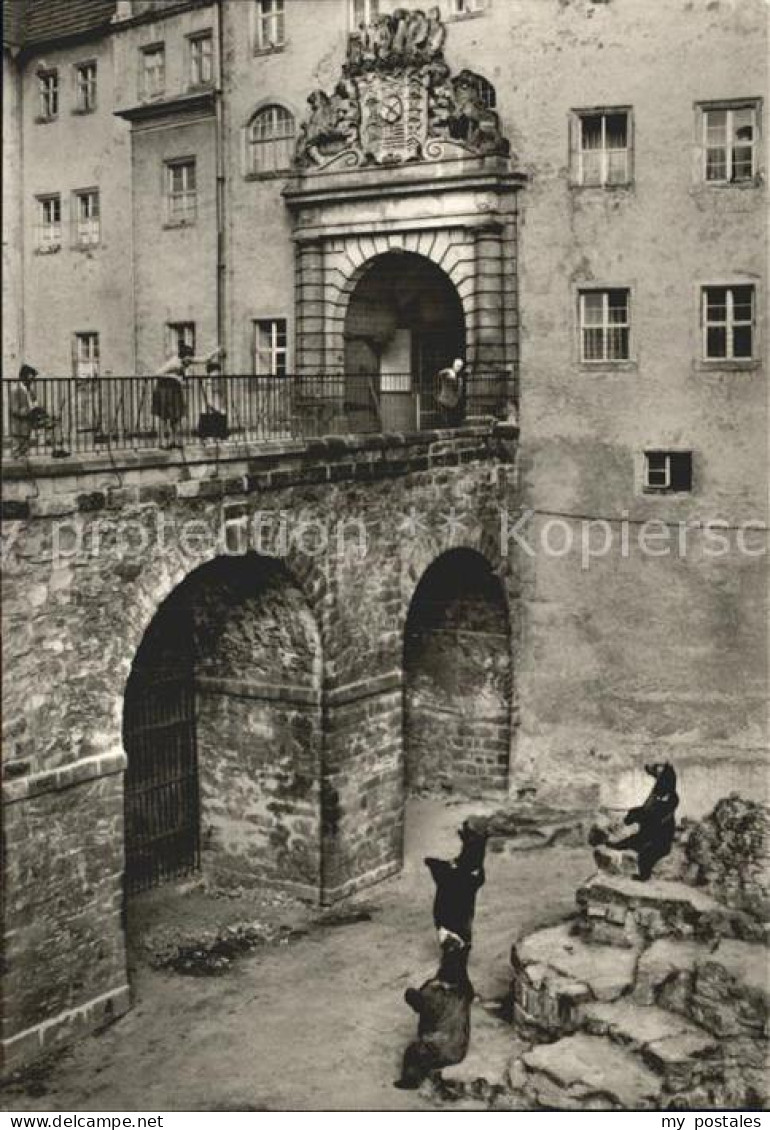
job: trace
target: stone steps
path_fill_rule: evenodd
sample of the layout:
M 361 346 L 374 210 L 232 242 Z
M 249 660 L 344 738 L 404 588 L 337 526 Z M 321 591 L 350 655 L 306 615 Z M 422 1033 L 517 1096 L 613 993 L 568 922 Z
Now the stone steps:
M 586 939 L 596 944 L 631 947 L 663 937 L 711 939 L 722 937 L 734 937 L 748 941 L 765 941 L 763 926 L 743 913 L 727 907 L 705 892 L 684 882 L 654 878 L 643 883 L 625 876 L 600 872 L 579 888 L 576 897 L 581 914 L 579 929 Z
M 479 1099 L 488 1103 L 504 1092 L 507 1086 L 508 1065 L 517 1049 L 524 1046 L 515 1037 L 509 1024 L 486 1008 L 481 1002 L 475 1001 L 472 1007 L 471 1020 L 471 1037 L 468 1053 L 462 1063 L 441 1070 L 436 1088 L 441 1096 L 455 1101 L 465 1098 Z
M 633 993 L 634 1002 L 644 1005 L 655 1004 L 684 1016 L 718 1037 L 758 1039 L 768 1036 L 767 1018 L 770 1007 L 770 952 L 765 946 L 733 939 L 721 939 L 716 945 L 674 938 L 662 938 L 654 941 L 640 956 Z
M 517 1059 L 509 1068 L 509 1085 L 531 1109 L 636 1111 L 657 1108 L 660 1102 L 661 1080 L 632 1049 L 620 1046 L 598 1036 L 580 1032 L 560 1039 L 553 1043 L 538 1045 Z
M 591 1035 L 606 1037 L 613 1043 L 638 1053 L 647 1067 L 660 1076 L 665 1090 L 671 1092 L 688 1089 L 699 1084 L 719 1057 L 719 1043 L 714 1036 L 685 1018 L 653 1005 L 642 1006 L 627 998 L 612 1002 L 590 1002 L 581 1009 L 583 1029 Z
M 576 1030 L 580 1025 L 580 1007 L 590 1000 L 611 1001 L 630 991 L 633 985 L 638 951 L 630 948 L 591 945 L 572 932 L 572 924 L 567 922 L 538 931 L 516 943 L 512 948 L 511 963 L 513 969 L 512 1002 L 514 1023 L 552 1035 L 562 1035 Z

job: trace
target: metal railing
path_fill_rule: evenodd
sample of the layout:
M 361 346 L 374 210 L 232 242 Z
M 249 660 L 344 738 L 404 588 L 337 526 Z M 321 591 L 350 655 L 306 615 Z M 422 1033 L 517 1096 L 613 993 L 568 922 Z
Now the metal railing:
M 175 392 L 162 378 L 144 376 L 38 377 L 33 386 L 33 407 L 30 413 L 15 381 L 2 380 L 2 451 L 4 460 L 34 457 L 66 457 L 80 454 L 234 442 L 276 442 L 342 434 L 419 431 L 459 426 L 471 417 L 504 417 L 514 396 L 511 377 L 504 372 L 469 374 L 464 405 L 450 413 L 436 402 L 434 379 L 420 381 L 409 374 L 337 374 L 262 376 L 223 375 L 207 378 L 188 375 Z

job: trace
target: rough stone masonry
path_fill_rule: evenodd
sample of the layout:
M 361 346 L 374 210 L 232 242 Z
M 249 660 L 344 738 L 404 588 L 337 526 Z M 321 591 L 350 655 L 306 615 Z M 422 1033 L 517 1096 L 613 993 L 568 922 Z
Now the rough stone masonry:
M 500 512 L 515 497 L 515 430 L 481 425 L 455 432 L 295 443 L 278 455 L 235 449 L 225 462 L 170 459 L 156 454 L 42 468 L 34 482 L 22 477 L 6 482 L 4 762 L 5 997 L 3 1043 L 9 1068 L 128 1007 L 123 930 L 125 685 L 190 665 L 194 673 L 203 868 L 221 880 L 271 882 L 328 903 L 400 867 L 406 759 L 423 787 L 439 774 L 435 752 L 425 746 L 431 713 L 445 705 L 418 689 L 431 683 L 431 662 L 413 672 L 418 721 L 413 748 L 403 726 L 404 635 L 418 636 L 429 655 L 438 645 L 430 633 L 450 619 L 457 658 L 453 669 L 461 707 L 472 702 L 490 668 L 516 667 L 517 581 L 499 541 Z M 453 719 L 453 740 L 440 769 L 443 787 L 507 787 L 514 698 L 510 671 L 503 671 L 490 705 L 495 729 L 486 743 L 487 719 Z M 426 599 L 442 623 L 409 618 L 415 590 L 437 560 L 444 579 Z M 472 582 L 476 601 L 453 603 L 445 585 L 454 559 Z M 474 637 L 473 608 L 486 599 L 491 608 Z

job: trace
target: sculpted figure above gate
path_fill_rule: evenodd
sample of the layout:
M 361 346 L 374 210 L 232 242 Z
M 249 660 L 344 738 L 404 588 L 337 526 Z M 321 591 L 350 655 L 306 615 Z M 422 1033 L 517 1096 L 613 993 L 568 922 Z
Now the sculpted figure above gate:
M 309 111 L 298 133 L 295 163 L 299 169 L 349 168 L 372 164 L 398 164 L 411 161 L 448 159 L 471 155 L 508 155 L 511 147 L 501 133 L 493 86 L 481 76 L 465 69 L 453 78 L 443 55 L 447 32 L 436 6 L 428 11 L 397 9 L 390 15 L 381 14 L 372 26 L 362 26 L 348 38 L 347 57 L 332 95 L 316 89 L 308 98 Z

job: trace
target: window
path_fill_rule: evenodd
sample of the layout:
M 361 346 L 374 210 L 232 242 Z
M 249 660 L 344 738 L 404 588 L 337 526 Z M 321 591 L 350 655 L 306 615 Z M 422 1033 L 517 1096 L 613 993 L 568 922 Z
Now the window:
M 753 181 L 756 170 L 757 105 L 708 107 L 702 110 L 703 120 L 704 175 L 706 182 L 728 184 Z
M 703 287 L 702 296 L 704 349 L 704 360 L 750 360 L 753 355 L 754 317 L 754 287 L 749 285 L 737 286 Z
M 629 112 L 625 110 L 610 110 L 577 114 L 577 183 L 586 186 L 607 186 L 627 184 L 630 180 Z
M 181 345 L 188 346 L 195 354 L 196 339 L 195 322 L 174 322 L 166 324 L 166 355 L 170 358 L 179 355 Z
M 76 192 L 74 196 L 74 242 L 77 247 L 87 247 L 97 245 L 100 240 L 100 200 L 98 190 L 90 189 Z
M 579 296 L 579 306 L 581 349 L 581 361 L 588 362 L 627 361 L 630 357 L 630 292 L 626 289 L 582 291 Z
M 77 100 L 76 109 L 82 113 L 92 112 L 96 107 L 97 83 L 97 65 L 95 61 L 81 64 L 76 67 Z
M 39 96 L 39 113 L 41 119 L 50 120 L 57 117 L 59 110 L 59 79 L 57 70 L 38 72 Z
M 285 319 L 271 319 L 255 321 L 255 374 L 263 376 L 285 376 L 287 369 L 287 325 Z
M 450 5 L 450 13 L 453 15 L 466 15 L 483 11 L 487 5 L 487 0 L 451 0 Z
M 268 50 L 283 46 L 285 39 L 285 25 L 284 0 L 256 0 L 256 33 L 255 46 L 256 50 Z
M 213 83 L 213 39 L 210 31 L 190 38 L 190 82 L 192 86 L 203 86 Z
M 157 44 L 141 50 L 141 96 L 148 98 L 157 97 L 165 92 L 165 45 Z
M 692 452 L 646 451 L 644 457 L 644 491 L 651 493 L 663 493 L 688 492 L 692 490 Z
M 61 196 L 57 194 L 38 198 L 38 234 L 37 245 L 39 250 L 48 251 L 58 250 L 61 245 Z
M 371 26 L 375 22 L 379 15 L 379 0 L 351 0 L 350 11 L 351 26 L 355 28 Z
M 93 332 L 75 333 L 74 348 L 74 373 L 76 377 L 83 379 L 93 378 L 99 376 L 99 335 Z
M 195 159 L 186 159 L 167 163 L 168 189 L 168 219 L 170 223 L 181 224 L 194 222 L 197 212 L 196 163 Z
M 289 169 L 291 165 L 294 151 L 295 124 L 292 114 L 282 106 L 270 105 L 259 111 L 252 120 L 248 128 L 248 169 L 251 174 L 262 174 Z

